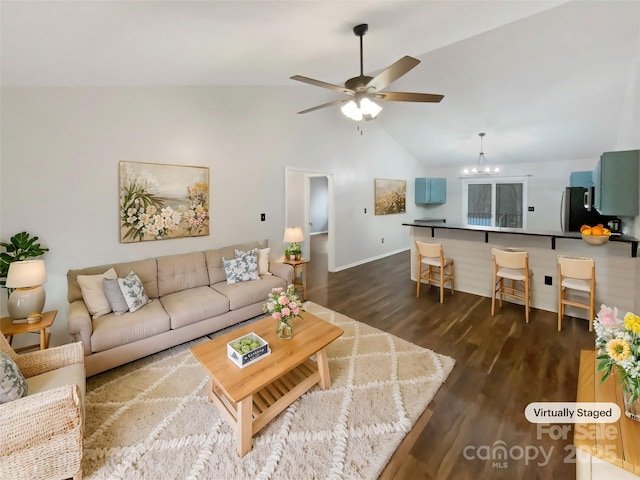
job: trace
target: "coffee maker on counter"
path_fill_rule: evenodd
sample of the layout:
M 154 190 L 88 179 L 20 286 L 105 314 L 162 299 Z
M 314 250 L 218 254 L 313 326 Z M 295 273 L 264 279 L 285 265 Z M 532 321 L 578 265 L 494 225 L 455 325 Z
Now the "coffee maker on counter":
M 622 234 L 622 230 L 621 221 L 619 218 L 615 218 L 608 221 L 607 226 L 610 231 L 612 235 L 620 235 Z

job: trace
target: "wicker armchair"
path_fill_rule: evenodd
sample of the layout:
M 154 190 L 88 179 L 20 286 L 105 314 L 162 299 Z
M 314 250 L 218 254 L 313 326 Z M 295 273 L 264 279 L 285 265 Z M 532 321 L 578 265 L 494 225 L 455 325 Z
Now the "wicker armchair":
M 85 382 L 84 371 L 84 352 L 80 342 L 18 355 L 14 352 L 4 336 L 0 332 L 0 349 L 14 360 L 29 384 L 29 394 L 25 397 L 0 405 L 0 479 L 67 479 L 81 480 L 82 475 L 81 463 L 83 448 L 83 411 Z

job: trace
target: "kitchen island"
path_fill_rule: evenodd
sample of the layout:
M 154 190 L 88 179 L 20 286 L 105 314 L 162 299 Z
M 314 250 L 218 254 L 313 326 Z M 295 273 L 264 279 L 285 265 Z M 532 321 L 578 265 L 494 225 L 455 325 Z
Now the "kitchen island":
M 579 232 L 537 231 L 521 229 L 456 225 L 440 221 L 417 221 L 402 224 L 410 228 L 413 240 L 442 243 L 446 255 L 455 261 L 456 268 L 455 289 L 473 294 L 491 297 L 492 266 L 491 247 L 511 247 L 527 249 L 530 257 L 530 266 L 534 272 L 532 286 L 532 307 L 557 313 L 557 255 L 563 255 L 591 257 L 596 261 L 596 305 L 605 304 L 619 309 L 623 316 L 626 311 L 640 312 L 640 261 L 637 257 L 638 239 L 627 235 L 611 236 L 609 242 L 600 246 L 587 245 Z M 412 241 L 411 274 L 414 281 L 417 277 L 415 245 Z M 567 308 L 567 315 L 586 318 L 584 310 Z

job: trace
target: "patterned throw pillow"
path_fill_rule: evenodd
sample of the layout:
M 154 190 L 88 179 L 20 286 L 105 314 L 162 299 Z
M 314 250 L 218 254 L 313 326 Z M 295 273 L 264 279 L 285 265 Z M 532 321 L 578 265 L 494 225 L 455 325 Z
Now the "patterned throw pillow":
M 26 396 L 28 392 L 28 386 L 24 377 L 13 360 L 6 354 L 0 351 L 0 404 L 6 403 L 13 400 Z
M 258 274 L 257 257 L 257 248 L 246 252 L 244 251 L 235 250 L 236 259 L 229 259 L 223 258 L 223 263 L 228 284 L 231 284 L 254 280 L 261 280 Z
M 140 309 L 150 302 L 150 301 L 138 276 L 132 271 L 124 278 L 118 278 L 118 284 L 129 309 L 132 313 Z

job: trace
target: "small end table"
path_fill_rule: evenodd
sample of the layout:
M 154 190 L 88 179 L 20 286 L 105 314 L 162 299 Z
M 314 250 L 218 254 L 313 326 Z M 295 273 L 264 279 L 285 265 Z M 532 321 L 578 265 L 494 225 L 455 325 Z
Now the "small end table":
M 306 301 L 306 264 L 310 261 L 306 259 L 296 260 L 285 259 L 283 261 L 284 264 L 292 265 L 294 269 L 293 276 L 293 283 L 296 288 L 301 287 L 303 293 L 302 297 L 302 301 Z M 298 273 L 301 280 L 298 283 Z
M 16 324 L 12 323 L 13 319 L 10 317 L 2 317 L 0 321 L 0 329 L 7 338 L 10 345 L 14 335 L 25 333 L 40 333 L 40 345 L 36 344 L 15 349 L 16 353 L 33 348 L 38 347 L 42 350 L 48 348 L 50 336 L 50 332 L 45 332 L 47 328 L 51 327 L 57 314 L 57 310 L 43 312 L 40 322 L 30 324 L 25 322 Z

